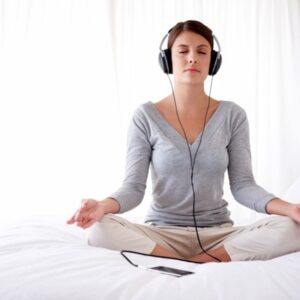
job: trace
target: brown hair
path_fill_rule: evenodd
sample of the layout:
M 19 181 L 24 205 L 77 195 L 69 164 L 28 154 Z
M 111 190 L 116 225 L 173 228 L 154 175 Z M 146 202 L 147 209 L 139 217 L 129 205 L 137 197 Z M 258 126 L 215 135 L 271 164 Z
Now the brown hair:
M 198 21 L 194 20 L 188 20 L 186 21 L 177 23 L 174 27 L 170 29 L 169 33 L 168 42 L 168 48 L 171 49 L 175 41 L 175 40 L 181 32 L 186 31 L 191 31 L 200 35 L 204 37 L 209 43 L 211 47 L 212 50 L 213 48 L 213 37 L 212 30 L 202 23 Z

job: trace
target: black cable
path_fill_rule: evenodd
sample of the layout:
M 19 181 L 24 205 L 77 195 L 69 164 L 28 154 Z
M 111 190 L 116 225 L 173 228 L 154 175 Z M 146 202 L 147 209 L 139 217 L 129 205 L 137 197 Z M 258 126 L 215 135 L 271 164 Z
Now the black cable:
M 139 252 L 128 250 L 123 250 L 120 252 L 123 257 L 132 265 L 136 267 L 140 267 L 139 265 L 132 262 L 124 253 L 138 254 L 139 255 L 147 256 L 159 258 L 176 260 L 178 261 L 182 261 L 190 263 L 203 264 L 203 262 L 196 262 L 184 259 L 170 257 L 154 255 L 150 254 L 147 254 Z
M 205 115 L 203 127 L 199 143 L 198 145 L 193 160 L 190 147 L 185 130 L 180 119 L 178 111 L 177 106 L 174 90 L 172 82 L 169 76 L 169 74 L 167 74 L 167 76 L 169 80 L 171 86 L 174 104 L 178 121 L 184 134 L 189 153 L 190 160 L 191 166 L 191 184 L 193 195 L 193 219 L 198 243 L 202 251 L 209 256 L 214 259 L 220 262 L 222 262 L 221 260 L 213 255 L 210 254 L 206 251 L 202 245 L 199 235 L 196 219 L 195 214 L 195 199 L 194 180 L 193 182 L 194 174 L 194 168 L 197 154 L 201 144 L 204 133 L 205 130 L 207 117 L 210 105 L 212 84 L 213 82 L 213 77 L 212 75 L 210 86 L 209 94 L 208 99 L 208 103 Z
M 133 263 L 124 253 L 129 253 L 127 252 L 132 253 L 131 251 L 123 250 L 120 252 L 123 257 L 132 265 L 136 267 L 140 266 L 138 265 Z
M 173 87 L 172 82 L 168 74 L 167 74 L 171 87 L 177 118 L 180 124 L 182 130 L 184 134 L 185 140 L 188 148 L 191 166 L 191 184 L 193 195 L 193 219 L 198 243 L 202 251 L 217 261 L 222 262 L 220 259 L 210 254 L 206 251 L 202 245 L 199 234 L 195 214 L 195 194 L 193 178 L 194 174 L 194 169 L 196 157 L 200 147 L 205 130 L 207 117 L 210 105 L 211 93 L 213 78 L 212 76 L 209 93 L 207 109 L 206 110 L 203 127 L 199 143 L 198 145 L 193 159 L 187 136 L 179 116 L 175 95 Z M 140 267 L 139 265 L 132 262 L 124 253 L 129 253 L 141 255 L 146 256 L 168 259 L 170 259 L 187 262 L 192 263 L 201 264 L 205 262 L 196 262 L 184 259 L 168 257 L 142 253 L 134 251 L 126 250 L 122 250 L 120 253 L 129 263 L 135 267 Z

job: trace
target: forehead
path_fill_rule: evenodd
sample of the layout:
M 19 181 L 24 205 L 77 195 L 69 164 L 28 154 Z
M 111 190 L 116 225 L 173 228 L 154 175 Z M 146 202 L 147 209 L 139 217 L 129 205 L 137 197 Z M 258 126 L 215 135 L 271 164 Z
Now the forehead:
M 185 45 L 190 46 L 188 45 L 194 46 L 205 45 L 209 47 L 210 49 L 210 45 L 208 41 L 201 35 L 197 33 L 190 31 L 182 31 L 177 37 L 174 42 L 173 47 L 179 46 L 181 45 Z

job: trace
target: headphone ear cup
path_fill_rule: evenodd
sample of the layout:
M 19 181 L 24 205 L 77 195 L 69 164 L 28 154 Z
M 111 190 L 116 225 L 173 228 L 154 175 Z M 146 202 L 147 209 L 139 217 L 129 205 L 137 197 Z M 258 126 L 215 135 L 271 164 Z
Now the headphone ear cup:
M 171 54 L 171 50 L 169 49 L 165 49 L 160 52 L 159 55 L 158 60 L 159 58 L 159 64 L 162 69 L 164 73 L 168 74 L 172 74 L 173 72 L 172 63 Z
M 212 50 L 211 57 L 210 65 L 209 70 L 209 75 L 215 75 L 217 73 L 221 66 L 222 61 L 222 57 L 220 53 L 214 50 Z

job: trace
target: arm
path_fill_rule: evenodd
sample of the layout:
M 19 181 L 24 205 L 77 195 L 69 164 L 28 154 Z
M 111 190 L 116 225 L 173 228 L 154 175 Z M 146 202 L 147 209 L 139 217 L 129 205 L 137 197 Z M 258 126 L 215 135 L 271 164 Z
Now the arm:
M 249 128 L 247 118 L 245 113 L 243 110 L 238 117 L 232 123 L 232 134 L 230 142 L 228 146 L 229 162 L 228 170 L 231 189 L 234 196 L 237 201 L 246 206 L 257 211 L 263 213 L 287 216 L 294 220 L 295 222 L 300 223 L 300 204 L 293 204 L 280 199 L 268 192 L 258 185 L 255 182 L 252 171 L 249 137 Z
M 119 190 L 106 199 L 99 201 L 92 199 L 83 199 L 80 208 L 75 213 L 67 222 L 69 224 L 76 224 L 84 229 L 89 227 L 97 221 L 101 220 L 104 215 L 110 213 L 121 213 L 130 210 L 139 204 L 143 199 L 151 156 L 151 148 L 141 116 L 135 115 L 133 118 L 129 131 L 128 138 L 128 145 L 126 171 L 126 175 L 123 184 Z
M 228 165 L 228 172 L 231 190 L 234 197 L 238 202 L 260 213 L 267 213 L 266 208 L 267 203 L 276 197 L 276 196 L 268 192 L 260 186 L 256 184 L 253 174 L 252 169 L 249 135 L 249 129 L 247 117 L 245 112 L 242 108 L 237 108 L 238 110 L 233 113 L 230 124 L 230 129 L 231 135 L 228 147 L 229 164 Z
M 267 213 L 272 214 L 280 215 L 289 217 L 296 222 L 300 224 L 300 204 L 294 204 L 290 203 L 278 198 L 273 198 L 272 200 L 267 203 L 266 208 Z
M 149 134 L 150 136 L 147 120 L 141 109 L 138 109 L 133 116 L 128 132 L 126 165 L 125 176 L 121 187 L 114 193 L 108 197 L 114 199 L 119 205 L 118 213 L 122 213 L 134 208 L 141 202 L 144 196 L 152 152 L 152 148 L 149 139 Z M 111 201 L 107 202 L 111 203 Z

